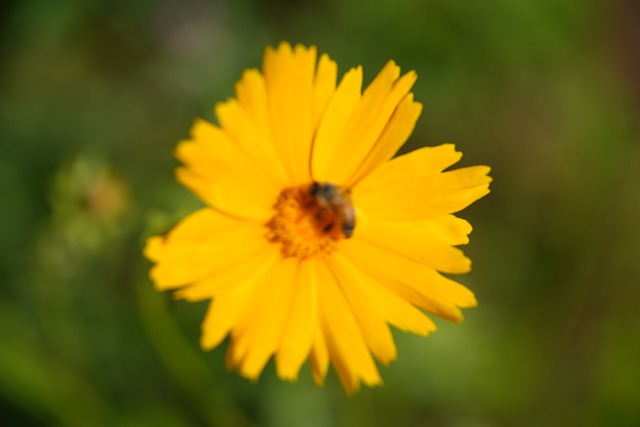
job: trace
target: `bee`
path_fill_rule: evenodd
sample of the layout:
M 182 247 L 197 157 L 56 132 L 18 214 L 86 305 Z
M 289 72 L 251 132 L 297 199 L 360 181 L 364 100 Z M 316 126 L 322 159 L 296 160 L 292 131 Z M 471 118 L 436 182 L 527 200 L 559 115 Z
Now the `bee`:
M 324 225 L 324 231 L 329 232 L 338 223 L 345 238 L 350 238 L 353 234 L 356 222 L 356 213 L 351 201 L 349 190 L 344 190 L 333 184 L 329 183 L 322 183 L 314 182 L 309 189 L 309 193 L 314 199 L 320 210 L 316 218 Z

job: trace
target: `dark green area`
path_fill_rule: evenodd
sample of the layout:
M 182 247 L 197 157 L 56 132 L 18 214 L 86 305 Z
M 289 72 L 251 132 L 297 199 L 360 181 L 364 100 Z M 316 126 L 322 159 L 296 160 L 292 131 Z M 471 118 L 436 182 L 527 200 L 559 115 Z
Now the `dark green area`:
M 636 426 L 640 424 L 640 108 L 640 6 L 636 1 L 520 0 L 370 0 L 108 1 L 104 0 L 64 1 L 3 1 L 0 12 L 0 424 L 10 426 L 452 426 Z M 172 301 L 168 295 L 155 293 L 146 276 L 149 264 L 140 254 L 146 236 L 165 230 L 200 203 L 174 181 L 172 151 L 198 115 L 213 120 L 212 105 L 233 95 L 233 85 L 246 67 L 259 66 L 264 46 L 282 40 L 314 44 L 338 61 L 341 73 L 361 63 L 369 81 L 389 58 L 420 75 L 414 94 L 426 107 L 407 149 L 453 141 L 465 154 L 462 164 L 492 165 L 492 193 L 460 215 L 475 225 L 467 251 L 474 262 L 474 272 L 459 279 L 477 293 L 480 304 L 460 326 L 438 321 L 439 331 L 427 339 L 396 333 L 400 360 L 381 368 L 386 386 L 346 398 L 332 372 L 324 389 L 313 386 L 307 366 L 296 385 L 277 380 L 271 363 L 256 385 L 224 370 L 224 348 L 206 354 L 198 348 L 199 325 L 206 305 Z

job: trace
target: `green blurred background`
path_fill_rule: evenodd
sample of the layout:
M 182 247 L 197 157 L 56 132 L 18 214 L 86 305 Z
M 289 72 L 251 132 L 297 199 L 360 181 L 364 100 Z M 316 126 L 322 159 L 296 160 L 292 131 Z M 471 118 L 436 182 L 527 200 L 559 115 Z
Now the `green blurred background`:
M 4 0 L 0 14 L 0 426 L 465 426 L 640 426 L 640 420 L 640 38 L 640 2 L 560 0 L 300 0 L 26 1 Z M 332 372 L 322 390 L 312 384 L 307 366 L 296 385 L 277 380 L 271 363 L 257 385 L 223 369 L 224 348 L 206 354 L 198 348 L 199 324 L 207 305 L 172 301 L 169 295 L 155 293 L 146 275 L 150 264 L 140 255 L 145 236 L 165 230 L 200 203 L 174 181 L 172 150 L 198 115 L 213 120 L 212 105 L 233 95 L 233 85 L 246 67 L 259 66 L 264 46 L 284 40 L 315 45 L 338 61 L 341 72 L 363 63 L 368 82 L 389 58 L 420 75 L 414 93 L 426 108 L 407 149 L 453 141 L 465 154 L 462 165 L 487 164 L 493 167 L 492 193 L 461 214 L 476 227 L 466 251 L 474 261 L 474 272 L 459 279 L 476 292 L 481 305 L 466 312 L 466 322 L 457 326 L 438 321 L 439 331 L 427 339 L 396 333 L 400 359 L 382 370 L 385 386 L 346 398 Z

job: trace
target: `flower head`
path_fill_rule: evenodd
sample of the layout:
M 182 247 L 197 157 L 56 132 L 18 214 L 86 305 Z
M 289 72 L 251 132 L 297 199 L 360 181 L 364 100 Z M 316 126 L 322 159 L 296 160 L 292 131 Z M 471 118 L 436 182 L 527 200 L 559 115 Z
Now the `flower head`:
M 445 171 L 462 157 L 451 144 L 425 148 L 391 159 L 412 133 L 422 108 L 410 91 L 417 77 L 414 71 L 401 75 L 399 67 L 391 60 L 362 93 L 362 67 L 351 68 L 337 84 L 337 65 L 325 53 L 317 59 L 316 48 L 283 44 L 265 51 L 262 73 L 255 69 L 246 70 L 236 87 L 236 97 L 215 106 L 219 126 L 198 119 L 192 129 L 191 138 L 180 143 L 175 154 L 184 165 L 177 172 L 178 180 L 201 198 L 207 206 L 188 216 L 166 235 L 149 238 L 144 254 L 155 263 L 150 274 L 158 290 L 176 289 L 175 296 L 189 301 L 212 300 L 202 325 L 201 346 L 210 350 L 230 336 L 226 363 L 247 378 L 257 379 L 273 355 L 279 377 L 295 381 L 304 362 L 309 358 L 314 381 L 323 383 L 331 361 L 346 391 L 356 391 L 362 382 L 372 387 L 382 382 L 374 358 L 385 365 L 397 357 L 390 326 L 425 336 L 436 329 L 426 312 L 457 322 L 462 320 L 460 308 L 476 306 L 473 292 L 440 273 L 467 273 L 471 263 L 456 246 L 467 243 L 471 225 L 453 214 L 489 193 L 489 167 L 477 166 Z

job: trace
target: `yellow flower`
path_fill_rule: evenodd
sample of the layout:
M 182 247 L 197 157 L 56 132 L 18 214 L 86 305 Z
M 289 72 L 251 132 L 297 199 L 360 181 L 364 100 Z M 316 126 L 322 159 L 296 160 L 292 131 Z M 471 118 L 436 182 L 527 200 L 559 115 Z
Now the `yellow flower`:
M 169 234 L 149 238 L 144 252 L 155 264 L 149 273 L 158 290 L 177 289 L 175 296 L 190 301 L 211 300 L 202 328 L 201 347 L 212 350 L 230 335 L 226 364 L 255 381 L 273 355 L 278 376 L 293 381 L 308 357 L 315 382 L 322 385 L 331 361 L 347 393 L 356 391 L 362 382 L 372 387 L 382 382 L 374 358 L 385 365 L 396 358 L 396 349 L 389 325 L 424 336 L 436 329 L 422 310 L 455 322 L 463 320 L 459 308 L 476 306 L 473 293 L 440 273 L 467 273 L 471 262 L 455 245 L 467 244 L 471 224 L 452 215 L 489 192 L 488 166 L 477 166 L 444 171 L 462 157 L 451 144 L 422 148 L 390 160 L 412 133 L 422 108 L 410 91 L 417 77 L 413 71 L 402 75 L 393 60 L 388 63 L 362 94 L 362 67 L 351 68 L 337 85 L 337 65 L 325 53 L 317 60 L 316 48 L 283 44 L 265 51 L 262 73 L 255 69 L 246 70 L 236 87 L 236 97 L 215 106 L 219 126 L 197 119 L 189 140 L 179 143 L 175 156 L 185 165 L 177 170 L 177 179 L 209 205 L 186 217 Z

